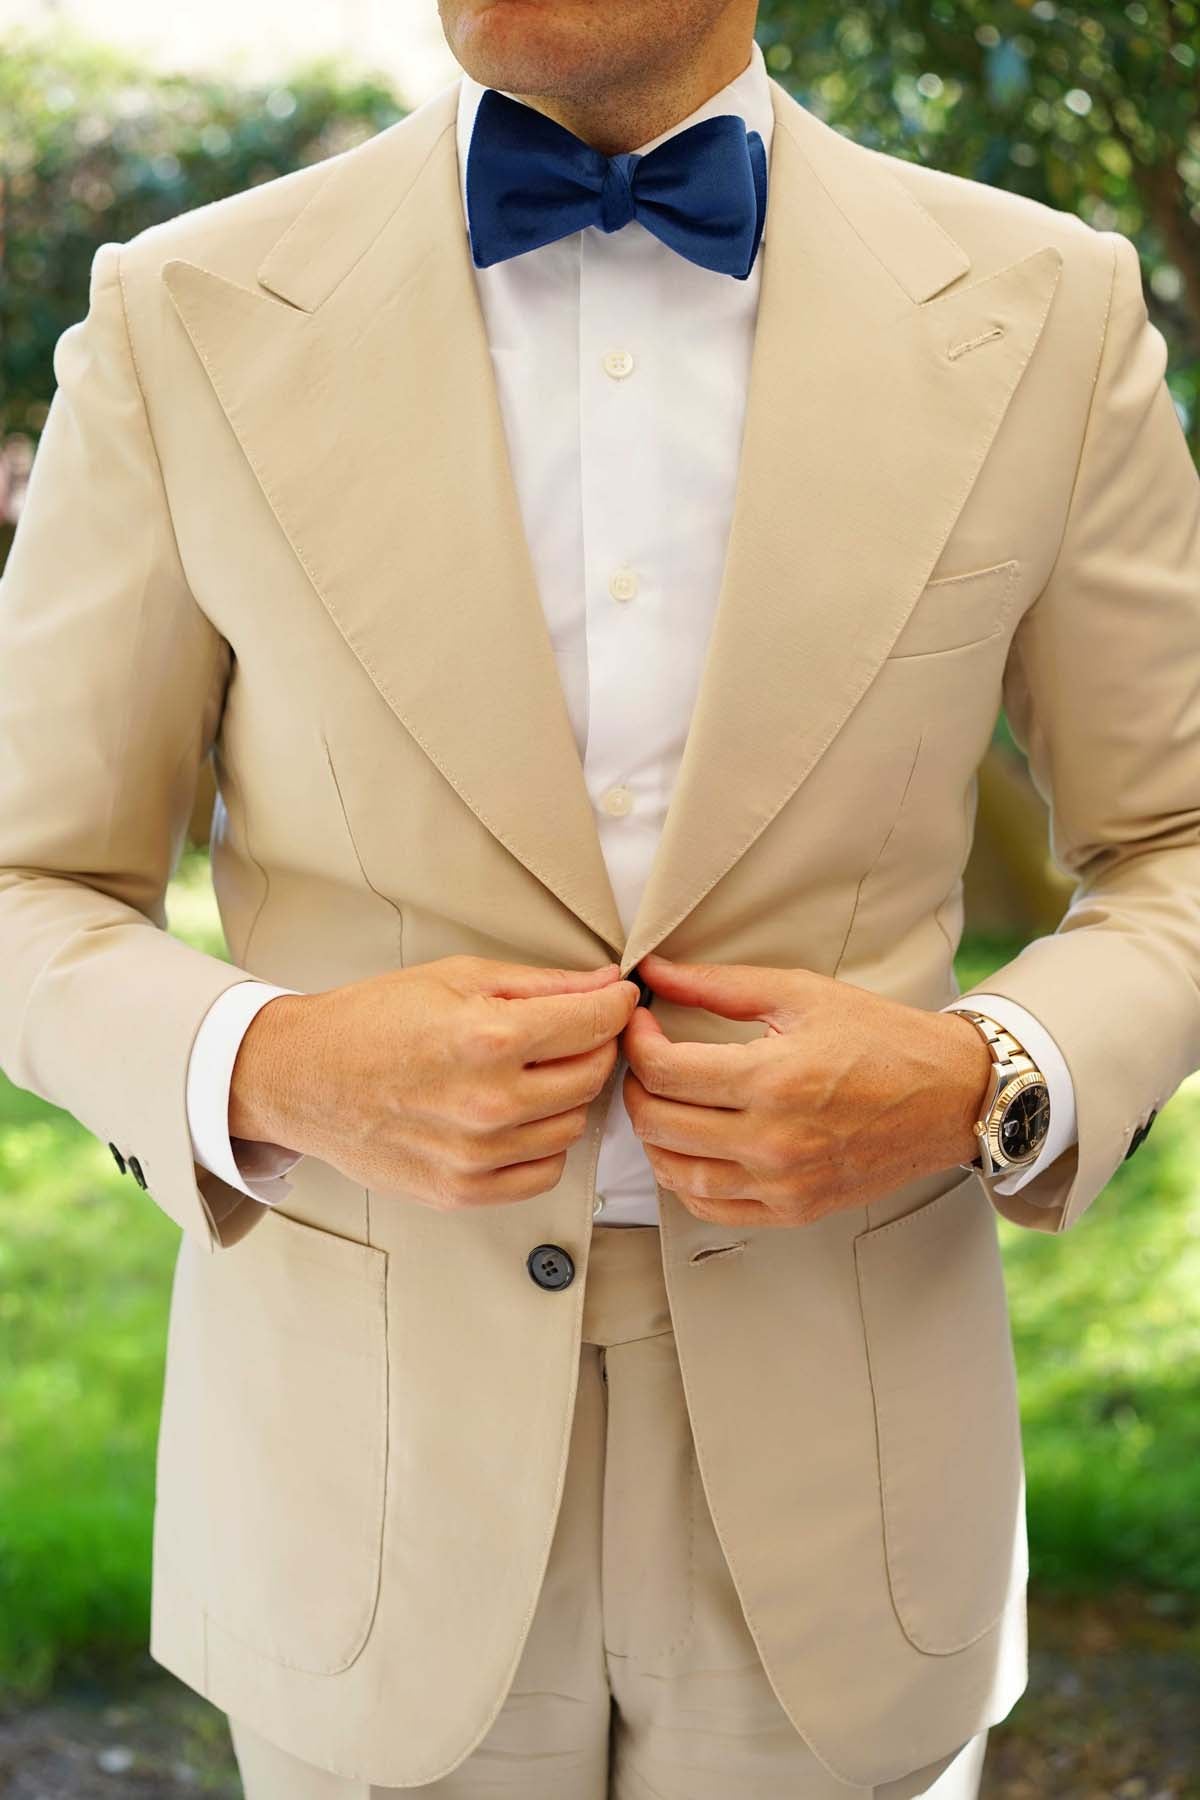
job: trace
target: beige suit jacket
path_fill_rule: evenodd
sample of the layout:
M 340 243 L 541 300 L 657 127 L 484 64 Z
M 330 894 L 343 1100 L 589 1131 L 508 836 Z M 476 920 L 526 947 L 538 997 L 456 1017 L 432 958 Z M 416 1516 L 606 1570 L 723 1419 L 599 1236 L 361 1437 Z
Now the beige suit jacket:
M 994 1208 L 1032 1229 L 1068 1230 L 1101 1192 L 1140 1126 L 1200 1061 L 1200 497 L 1128 241 L 1031 202 L 854 145 L 771 83 L 776 117 L 761 298 L 735 516 L 711 649 L 660 850 L 627 936 L 613 902 L 521 527 L 457 192 L 454 84 L 361 147 L 98 252 L 87 319 L 60 340 L 54 401 L 0 601 L 0 1063 L 139 1164 L 153 1199 L 180 1225 L 158 1469 L 151 1653 L 186 1682 L 305 1759 L 384 1786 L 428 1784 L 469 1754 L 500 1708 L 534 1610 L 565 1476 L 598 1147 L 611 1080 L 555 1191 L 505 1207 L 444 1213 L 304 1160 L 285 1211 L 268 1211 L 193 1164 L 185 1110 L 185 1064 L 198 1023 L 218 992 L 250 975 L 309 991 L 459 952 L 582 968 L 644 955 L 808 967 L 931 1009 L 951 1000 L 976 778 L 1002 700 L 1053 813 L 1054 851 L 1079 884 L 1062 927 L 986 978 L 1050 1029 L 1075 1081 L 1079 1143 L 1012 1199 L 954 1166 L 801 1229 L 740 1232 L 701 1222 L 660 1188 L 663 1260 L 704 1487 L 750 1626 L 779 1699 L 818 1756 L 845 1780 L 879 1784 L 935 1758 L 1007 1712 L 1026 1683 L 1024 1490 L 1014 1370 Z M 232 964 L 208 958 L 164 932 L 164 899 L 203 758 L 212 751 L 219 784 L 212 867 Z M 654 1002 L 669 1036 L 745 1042 L 762 1028 Z M 570 1249 L 577 1279 L 552 1293 L 532 1281 L 525 1258 L 542 1241 Z

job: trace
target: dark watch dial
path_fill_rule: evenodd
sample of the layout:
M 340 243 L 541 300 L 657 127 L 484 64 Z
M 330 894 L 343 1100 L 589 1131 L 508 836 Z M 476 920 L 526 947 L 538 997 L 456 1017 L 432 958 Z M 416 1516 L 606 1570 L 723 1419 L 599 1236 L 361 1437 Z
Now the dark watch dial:
M 1041 1146 L 1047 1134 L 1049 1122 L 1049 1094 L 1047 1086 L 1040 1081 L 1024 1087 L 1007 1106 L 999 1127 L 999 1142 L 1004 1155 L 1012 1159 L 1022 1159 L 1032 1156 Z

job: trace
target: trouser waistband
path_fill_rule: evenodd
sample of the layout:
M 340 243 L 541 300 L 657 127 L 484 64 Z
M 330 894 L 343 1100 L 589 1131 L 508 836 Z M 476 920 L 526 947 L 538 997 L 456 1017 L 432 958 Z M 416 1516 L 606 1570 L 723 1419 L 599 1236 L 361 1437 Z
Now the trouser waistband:
M 661 1234 L 658 1227 L 649 1225 L 611 1225 L 593 1228 L 585 1278 L 582 1341 L 605 1346 L 660 1334 L 672 1328 L 661 1255 Z

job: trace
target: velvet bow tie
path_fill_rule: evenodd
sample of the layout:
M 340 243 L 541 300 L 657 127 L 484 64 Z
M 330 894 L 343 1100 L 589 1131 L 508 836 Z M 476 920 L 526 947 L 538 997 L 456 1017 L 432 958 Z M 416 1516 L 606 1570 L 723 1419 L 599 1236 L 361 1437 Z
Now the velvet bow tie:
M 706 118 L 672 135 L 647 154 L 632 152 L 606 156 L 539 111 L 489 87 L 481 97 L 469 146 L 466 174 L 467 217 L 474 265 L 482 268 L 567 236 L 591 224 L 611 233 L 635 218 L 665 245 L 696 264 L 745 280 L 750 274 L 761 235 L 766 205 L 767 171 L 763 138 L 734 113 Z

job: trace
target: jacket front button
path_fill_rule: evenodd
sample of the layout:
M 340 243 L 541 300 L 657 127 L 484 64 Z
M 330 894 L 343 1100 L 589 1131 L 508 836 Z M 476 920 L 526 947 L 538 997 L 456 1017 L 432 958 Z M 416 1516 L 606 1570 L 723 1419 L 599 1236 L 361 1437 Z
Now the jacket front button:
M 127 1168 L 126 1161 L 116 1145 L 110 1142 L 107 1147 L 108 1147 L 121 1173 L 125 1173 Z
M 527 1258 L 527 1267 L 535 1283 L 544 1289 L 555 1290 L 564 1288 L 570 1284 L 574 1277 L 574 1263 L 572 1257 L 563 1247 L 549 1243 L 536 1245 Z
M 128 1159 L 128 1168 L 133 1175 L 136 1183 L 141 1189 L 145 1190 L 147 1185 L 138 1159 L 131 1155 Z

